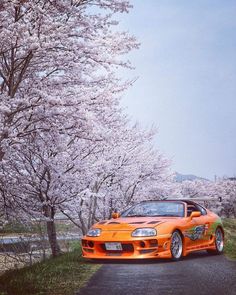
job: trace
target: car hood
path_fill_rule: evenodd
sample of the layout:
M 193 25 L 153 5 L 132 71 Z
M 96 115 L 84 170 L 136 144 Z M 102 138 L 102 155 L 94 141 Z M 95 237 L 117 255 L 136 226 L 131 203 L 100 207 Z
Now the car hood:
M 99 228 L 103 230 L 112 231 L 116 230 L 116 231 L 120 230 L 124 231 L 125 230 L 133 230 L 136 228 L 151 227 L 155 227 L 165 222 L 172 222 L 177 219 L 179 219 L 179 217 L 127 217 L 125 218 L 120 218 L 101 221 L 97 223 L 92 227 L 95 228 Z

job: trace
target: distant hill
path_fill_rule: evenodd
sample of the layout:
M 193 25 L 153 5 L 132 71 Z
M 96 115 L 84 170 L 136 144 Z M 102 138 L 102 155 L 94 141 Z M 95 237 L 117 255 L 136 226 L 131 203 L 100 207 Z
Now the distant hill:
M 175 174 L 175 178 L 177 182 L 182 182 L 187 180 L 191 181 L 198 180 L 209 180 L 207 179 L 193 175 L 189 174 L 181 174 L 177 172 Z

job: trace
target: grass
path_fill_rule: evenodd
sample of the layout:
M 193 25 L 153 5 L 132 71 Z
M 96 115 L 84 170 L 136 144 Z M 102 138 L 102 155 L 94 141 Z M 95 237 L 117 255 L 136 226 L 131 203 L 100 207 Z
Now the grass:
M 11 234 L 46 234 L 46 223 L 40 222 L 36 222 L 27 224 L 23 224 L 19 222 L 10 222 L 1 227 L 0 228 L 0 234 L 4 235 Z M 56 228 L 58 233 L 73 232 L 78 232 L 78 228 L 71 223 L 69 222 L 62 222 L 56 221 Z
M 73 251 L 62 255 L 56 258 L 51 258 L 43 262 L 37 263 L 30 267 L 26 267 L 18 270 L 12 270 L 5 273 L 0 277 L 0 295 L 72 295 L 77 291 L 88 281 L 91 276 L 100 266 L 96 264 L 90 264 L 85 262 L 81 256 L 81 249 L 78 243 L 73 245 Z
M 12 222 L 5 225 L 1 228 L 0 229 L 0 234 L 9 234 L 26 233 L 34 233 L 36 230 L 36 228 L 34 227 L 25 226 L 25 225 L 18 222 Z
M 236 219 L 225 218 L 223 221 L 225 232 L 225 239 L 226 243 L 225 244 L 225 248 L 224 252 L 226 256 L 230 259 L 236 260 Z

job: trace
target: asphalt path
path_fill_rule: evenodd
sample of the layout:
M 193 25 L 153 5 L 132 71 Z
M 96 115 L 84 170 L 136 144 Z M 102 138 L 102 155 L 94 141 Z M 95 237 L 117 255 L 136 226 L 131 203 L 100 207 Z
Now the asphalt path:
M 77 295 L 142 295 L 163 295 L 167 294 L 182 295 L 196 295 L 236 295 L 236 262 L 230 261 L 223 255 L 217 256 L 211 256 L 205 252 L 193 253 L 182 260 L 178 262 L 174 262 L 166 260 L 124 261 L 102 261 L 103 265 L 92 277 L 88 283 Z

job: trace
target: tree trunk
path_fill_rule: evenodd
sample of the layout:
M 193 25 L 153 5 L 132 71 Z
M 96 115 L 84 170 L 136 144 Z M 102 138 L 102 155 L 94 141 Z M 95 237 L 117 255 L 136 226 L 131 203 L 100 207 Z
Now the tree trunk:
M 55 224 L 54 220 L 49 220 L 51 221 L 47 221 L 47 231 L 49 242 L 51 249 L 52 253 L 52 257 L 55 257 L 59 255 L 61 251 L 59 245 L 57 241 L 57 236 L 56 231 Z
M 0 163 L 2 161 L 5 153 L 4 152 L 1 146 L 0 149 Z

